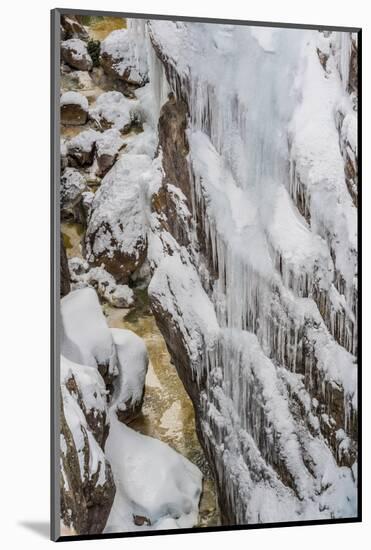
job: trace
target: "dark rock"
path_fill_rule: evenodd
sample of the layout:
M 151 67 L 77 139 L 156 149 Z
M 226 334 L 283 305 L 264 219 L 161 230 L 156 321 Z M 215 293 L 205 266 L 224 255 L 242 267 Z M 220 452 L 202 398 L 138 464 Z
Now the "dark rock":
M 89 36 L 88 33 L 82 24 L 77 20 L 76 16 L 72 15 L 61 15 L 61 27 L 63 30 L 62 40 L 66 40 L 72 38 L 78 38 L 83 40 L 87 40 Z
M 70 291 L 71 286 L 70 283 L 70 276 L 67 256 L 64 244 L 62 234 L 60 240 L 60 297 L 67 295 Z

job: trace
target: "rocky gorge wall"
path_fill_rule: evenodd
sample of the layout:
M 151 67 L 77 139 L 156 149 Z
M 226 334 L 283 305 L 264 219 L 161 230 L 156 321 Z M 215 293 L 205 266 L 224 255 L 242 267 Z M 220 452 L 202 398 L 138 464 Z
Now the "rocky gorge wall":
M 102 301 L 117 307 L 131 307 L 135 285 L 147 286 L 151 308 L 175 366 L 194 407 L 197 433 L 215 478 L 223 525 L 352 517 L 357 514 L 357 138 L 357 35 L 346 33 L 257 28 L 161 21 L 128 20 L 128 29 L 111 33 L 100 46 L 100 68 L 84 67 L 106 91 L 89 102 L 68 93 L 61 96 L 61 106 L 67 125 L 73 120 L 87 129 L 62 143 L 62 218 L 83 224 L 82 257 L 67 261 L 62 247 L 62 294 L 68 297 L 71 288 L 94 287 Z M 107 483 L 107 501 L 100 499 L 99 531 L 114 500 L 114 484 Z M 85 45 L 66 42 L 66 64 L 86 55 Z M 109 360 L 101 371 L 108 394 L 113 395 L 116 374 Z M 114 453 L 107 461 L 104 441 L 94 435 L 109 482 L 111 461 L 121 467 Z M 109 524 L 120 530 L 127 520 L 115 506 Z M 91 522 L 82 516 L 77 531 L 91 528 Z M 63 383 L 78 401 L 78 394 L 67 379 Z M 121 433 L 114 421 L 115 434 Z

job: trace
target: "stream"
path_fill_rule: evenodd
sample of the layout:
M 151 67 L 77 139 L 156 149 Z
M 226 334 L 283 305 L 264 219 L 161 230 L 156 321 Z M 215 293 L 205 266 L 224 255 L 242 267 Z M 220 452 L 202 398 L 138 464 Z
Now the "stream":
M 149 306 L 147 290 L 134 288 L 135 304 L 133 308 L 117 308 L 103 302 L 102 307 L 110 327 L 129 329 L 145 340 L 149 356 L 149 365 L 145 387 L 145 396 L 141 414 L 130 423 L 130 427 L 143 434 L 161 440 L 173 448 L 199 467 L 203 474 L 203 489 L 199 509 L 199 527 L 215 526 L 220 524 L 220 520 L 217 502 L 215 482 L 196 434 L 194 408 L 173 365 L 164 340 Z M 84 227 L 76 223 L 61 223 L 61 229 L 68 258 L 82 257 L 82 244 L 84 237 Z M 100 86 L 99 78 L 94 77 L 76 88 L 76 81 L 68 74 L 62 75 L 61 86 L 64 90 L 75 90 L 86 96 L 90 104 L 93 104 L 98 96 L 107 90 Z M 83 23 L 88 26 L 90 37 L 95 40 L 102 40 L 112 31 L 125 26 L 125 20 L 118 18 L 99 18 L 98 22 L 93 18 Z M 88 127 L 65 126 L 61 125 L 61 137 L 69 139 Z M 94 69 L 95 75 L 99 74 L 99 69 Z M 93 192 L 97 187 L 89 187 Z M 126 153 L 122 150 L 120 155 Z

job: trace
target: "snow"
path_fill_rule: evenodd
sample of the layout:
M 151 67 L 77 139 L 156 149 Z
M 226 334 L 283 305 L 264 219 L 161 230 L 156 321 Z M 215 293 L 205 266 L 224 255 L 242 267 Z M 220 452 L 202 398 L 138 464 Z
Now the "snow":
M 94 289 L 88 287 L 72 291 L 61 300 L 61 316 L 62 324 L 61 353 L 68 359 L 76 363 L 92 367 L 98 367 L 98 365 L 108 365 L 111 373 L 117 373 L 117 369 L 116 365 L 117 359 L 112 337 L 101 309 L 97 295 Z
M 72 50 L 75 58 L 81 60 L 86 57 L 90 58 L 87 48 L 86 43 L 80 39 L 76 38 L 72 38 L 61 42 L 61 47 L 67 49 Z
M 64 171 L 61 178 L 60 196 L 61 198 L 61 208 L 67 205 L 72 204 L 79 198 L 86 187 L 86 183 L 84 178 L 79 171 L 73 168 L 67 167 Z
M 159 441 L 136 432 L 118 421 L 115 414 L 111 408 L 110 423 L 110 431 L 106 444 L 106 454 L 111 465 L 116 485 L 116 494 L 112 509 L 104 532 L 117 532 L 152 529 L 183 528 L 193 527 L 197 523 L 198 515 L 198 504 L 202 487 L 202 475 L 198 468 L 167 445 Z M 143 516 L 151 521 L 151 525 L 139 527 L 133 524 L 133 515 Z
M 63 93 L 60 99 L 60 104 L 61 106 L 68 105 L 78 105 L 82 108 L 81 109 L 87 112 L 89 108 L 87 98 L 83 95 L 77 92 L 72 91 L 68 91 L 64 93 Z
M 115 384 L 115 389 L 111 408 L 115 407 L 120 410 L 125 411 L 128 403 L 132 406 L 141 401 L 143 395 L 145 378 L 148 367 L 148 353 L 144 341 L 132 331 L 124 329 L 110 328 L 117 353 L 119 372 L 119 377 Z

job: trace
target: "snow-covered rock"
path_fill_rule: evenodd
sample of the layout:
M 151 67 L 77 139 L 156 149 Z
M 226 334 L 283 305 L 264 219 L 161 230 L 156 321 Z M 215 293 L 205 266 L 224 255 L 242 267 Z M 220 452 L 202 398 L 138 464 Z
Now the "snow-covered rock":
M 137 433 L 118 420 L 115 413 L 111 410 L 111 422 L 110 433 L 106 446 L 106 455 L 110 462 L 115 479 L 117 489 L 115 498 L 105 530 L 106 533 L 163 528 L 169 526 L 176 528 L 190 528 L 197 524 L 198 516 L 198 504 L 202 488 L 202 475 L 198 468 L 167 445 L 157 440 Z
M 165 71 L 148 55 L 158 105 L 164 98 L 164 71 L 172 93 L 160 110 L 158 132 L 164 175 L 163 182 L 152 197 L 148 253 L 153 275 L 149 288 L 150 303 L 183 383 L 195 404 L 198 426 L 209 461 L 214 465 L 219 481 L 219 500 L 224 521 L 230 524 L 356 516 L 357 507 L 356 470 L 357 404 L 355 352 L 356 348 L 356 214 L 344 175 L 344 149 L 352 142 L 351 118 L 341 120 L 344 139 L 339 139 L 336 117 L 340 105 L 350 104 L 330 48 L 320 44 L 326 59 L 317 53 L 319 32 L 201 25 L 150 20 L 143 35 L 143 44 L 148 37 Z M 350 47 L 336 55 L 347 83 Z
M 62 297 L 69 293 L 71 285 L 70 284 L 70 276 L 67 255 L 62 235 L 61 233 L 60 240 L 60 296 Z
M 82 125 L 87 122 L 88 112 L 88 102 L 85 96 L 77 92 L 71 91 L 63 93 L 60 99 L 60 103 L 61 123 L 69 125 Z
M 70 15 L 61 15 L 61 27 L 63 30 L 63 41 L 72 38 L 78 38 L 86 41 L 89 37 L 88 33 L 84 26 L 77 20 L 76 16 Z
M 120 133 L 115 127 L 111 129 L 107 130 L 100 135 L 96 142 L 96 157 L 99 170 L 98 175 L 103 177 L 113 165 L 117 158 L 119 150 L 123 147 L 124 143 Z
M 149 186 L 161 176 L 159 170 L 149 157 L 145 155 L 134 155 L 128 154 L 121 157 L 103 179 L 94 199 L 86 235 L 87 260 L 95 265 L 104 263 L 105 269 L 114 276 L 118 282 L 127 282 L 131 274 L 135 272 L 145 260 L 147 247 L 147 203 L 146 194 Z
M 68 359 L 79 364 L 97 368 L 103 377 L 107 385 L 111 387 L 114 377 L 118 374 L 117 365 L 117 356 L 112 337 L 104 316 L 95 290 L 89 287 L 72 291 L 61 300 L 61 318 L 62 322 L 61 353 Z
M 82 198 L 82 195 L 86 188 L 86 184 L 85 179 L 80 172 L 73 168 L 68 167 L 64 171 L 61 177 L 60 194 L 60 203 L 61 213 L 64 219 L 71 219 L 77 222 L 81 220 L 79 213 L 79 204 Z
M 139 120 L 139 115 L 137 110 L 138 106 L 137 102 L 134 100 L 128 100 L 121 92 L 115 91 L 111 91 L 100 94 L 95 104 L 90 110 L 90 117 L 98 123 L 100 127 L 107 128 L 114 128 L 124 132 L 130 129 L 133 123 L 137 123 Z
M 74 363 L 61 356 L 61 432 L 60 439 L 61 461 L 61 518 L 64 524 L 78 534 L 96 534 L 102 532 L 106 524 L 115 494 L 115 486 L 110 465 L 104 454 L 104 446 L 109 430 L 107 411 L 106 388 L 103 380 L 95 368 Z
M 83 288 L 89 286 L 95 288 L 99 296 L 115 307 L 123 308 L 124 307 L 130 307 L 134 301 L 134 295 L 132 290 L 129 286 L 116 284 L 115 280 L 102 266 L 90 268 L 88 262 L 78 258 L 71 258 L 69 261 L 69 268 L 71 276 L 71 280 L 74 284 L 74 288 Z
M 72 38 L 67 40 L 66 40 L 61 43 L 61 56 L 64 61 L 70 66 L 75 69 L 86 71 L 91 70 L 93 65 L 92 60 L 88 52 L 87 47 L 85 42 L 78 38 Z
M 78 166 L 82 166 L 91 165 L 94 160 L 96 142 L 100 134 L 96 131 L 92 129 L 88 129 L 81 132 L 76 136 L 66 142 L 67 153 L 70 161 Z
M 107 74 L 124 81 L 134 86 L 141 86 L 145 84 L 148 78 L 146 64 L 144 60 L 137 57 L 133 54 L 132 39 L 130 32 L 126 29 L 119 29 L 110 33 L 106 39 L 101 42 L 101 64 Z
M 129 330 L 121 329 L 110 329 L 116 349 L 118 360 L 119 375 L 115 383 L 115 389 L 111 409 L 115 411 L 118 418 L 121 422 L 129 423 L 132 420 L 140 413 L 144 397 L 145 379 L 148 367 L 148 354 L 146 346 L 143 340 L 133 332 Z

